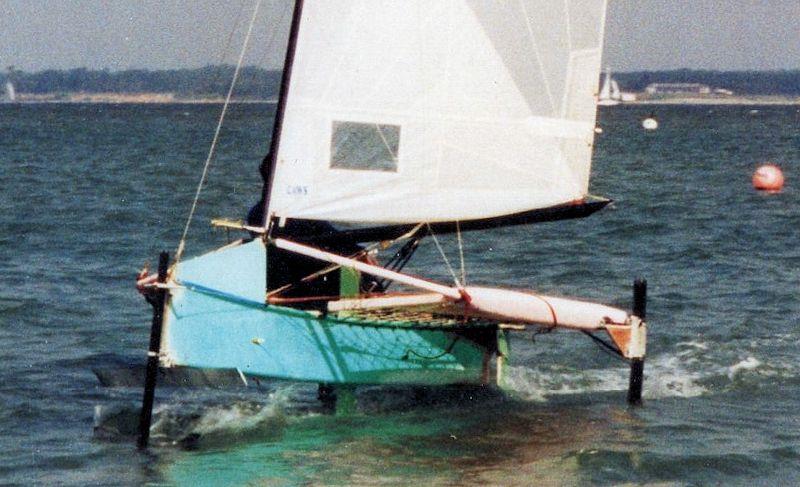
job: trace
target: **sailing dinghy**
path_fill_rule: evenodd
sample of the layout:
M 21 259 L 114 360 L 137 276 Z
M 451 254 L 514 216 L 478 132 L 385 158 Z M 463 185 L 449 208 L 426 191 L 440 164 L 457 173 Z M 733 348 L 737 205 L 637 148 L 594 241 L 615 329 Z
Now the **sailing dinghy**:
M 411 0 L 342 0 L 334 2 L 296 0 L 270 150 L 264 169 L 263 221 L 246 224 L 219 221 L 215 224 L 248 232 L 250 237 L 197 257 L 182 259 L 182 244 L 172 265 L 163 252 L 157 276 L 145 277 L 140 284 L 153 292 L 154 312 L 140 443 L 145 445 L 157 366 L 234 370 L 243 376 L 314 382 L 327 387 L 364 384 L 500 384 L 509 355 L 508 331 L 559 327 L 583 332 L 632 363 L 629 401 L 639 402 L 645 352 L 644 283 L 637 283 L 635 313 L 585 301 L 540 295 L 534 291 L 472 285 L 455 276 L 452 283 L 437 282 L 401 271 L 422 238 L 507 226 L 584 217 L 604 207 L 610 201 L 589 196 L 588 189 L 606 2 L 602 0 L 537 1 Z M 286 254 L 318 263 L 320 269 L 294 282 L 277 284 L 279 270 L 270 264 Z M 338 282 L 335 295 L 294 295 L 285 292 L 321 278 Z M 402 246 L 383 266 L 370 257 L 390 242 Z M 305 234 L 285 231 L 299 222 L 349 224 L 349 230 L 329 231 L 330 225 L 307 225 Z M 353 256 L 332 250 L 341 242 L 365 246 Z M 365 290 L 366 277 L 381 284 Z M 386 290 L 391 283 L 406 291 Z
M 611 70 L 607 66 L 605 73 L 604 81 L 600 90 L 597 102 L 599 106 L 615 106 L 621 103 L 622 97 L 618 83 L 611 76 Z

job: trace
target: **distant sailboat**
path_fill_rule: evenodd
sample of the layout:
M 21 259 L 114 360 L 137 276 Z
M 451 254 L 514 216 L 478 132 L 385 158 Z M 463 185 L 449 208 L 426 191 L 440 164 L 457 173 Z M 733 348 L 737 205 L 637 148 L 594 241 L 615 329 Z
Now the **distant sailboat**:
M 541 295 L 530 291 L 471 285 L 453 272 L 453 283 L 442 283 L 401 272 L 420 240 L 442 234 L 583 217 L 602 209 L 610 200 L 590 197 L 588 190 L 606 0 L 566 0 L 560 8 L 542 9 L 527 1 L 502 3 L 447 0 L 303 2 L 296 1 L 270 152 L 264 163 L 263 219 L 249 225 L 222 221 L 218 225 L 248 231 L 251 236 L 212 252 L 169 265 L 163 253 L 157 275 L 140 279 L 155 305 L 147 389 L 151 401 L 156 366 L 233 370 L 244 376 L 316 382 L 322 387 L 363 384 L 501 384 L 509 354 L 507 333 L 512 330 L 561 328 L 581 331 L 631 363 L 630 402 L 637 402 L 641 395 L 642 366 L 645 352 L 644 286 L 640 284 L 634 313 L 596 303 Z M 284 255 L 319 261 L 323 268 L 286 285 L 275 285 L 278 270 L 269 264 Z M 335 295 L 285 293 L 326 277 L 336 282 Z M 401 247 L 381 266 L 366 256 L 394 241 Z M 404 285 L 406 292 L 364 288 L 366 274 L 386 284 Z M 359 222 L 360 228 L 331 233 L 324 222 Z M 353 254 L 325 250 L 341 242 L 367 245 Z M 293 225 L 302 224 L 307 233 L 288 235 Z
M 10 80 L 5 83 L 5 87 L 6 101 L 11 102 L 15 102 L 16 100 L 16 94 L 14 86 Z
M 604 81 L 598 96 L 598 105 L 603 106 L 614 106 L 620 104 L 622 97 L 618 84 L 612 77 L 610 68 L 607 67 L 605 73 Z
M 622 100 L 622 95 L 618 84 L 617 81 L 612 78 L 611 85 L 611 99 L 616 100 Z

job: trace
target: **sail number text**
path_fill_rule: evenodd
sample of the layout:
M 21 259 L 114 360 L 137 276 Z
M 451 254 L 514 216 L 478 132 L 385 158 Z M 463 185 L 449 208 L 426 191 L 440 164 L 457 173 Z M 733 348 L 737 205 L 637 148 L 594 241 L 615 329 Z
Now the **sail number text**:
M 286 195 L 307 195 L 309 192 L 307 186 L 299 185 L 290 185 L 286 187 Z

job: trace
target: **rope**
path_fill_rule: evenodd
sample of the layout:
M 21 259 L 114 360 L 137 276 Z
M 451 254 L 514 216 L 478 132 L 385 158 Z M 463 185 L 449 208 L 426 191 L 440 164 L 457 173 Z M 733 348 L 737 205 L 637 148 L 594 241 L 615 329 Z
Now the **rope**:
M 332 264 L 318 271 L 301 278 L 299 281 L 286 284 L 267 293 L 266 296 L 268 299 L 285 291 L 294 287 L 299 284 L 307 283 L 336 270 L 342 267 L 340 264 Z M 380 244 L 373 244 L 373 247 L 367 247 L 355 253 L 348 256 L 347 257 L 351 259 L 357 259 L 365 255 L 375 249 Z
M 427 228 L 429 233 L 432 237 L 436 246 L 440 253 L 450 273 L 453 278 L 457 288 L 461 288 L 463 287 L 456 274 L 447 257 L 437 239 L 429 223 L 426 223 Z
M 559 325 L 557 316 L 554 308 L 549 301 L 548 301 L 543 297 L 537 294 L 531 294 L 531 296 L 536 298 L 542 301 L 548 308 L 551 314 L 552 320 L 552 325 L 547 328 L 551 329 L 556 327 Z
M 267 293 L 268 299 L 289 289 L 299 284 L 307 283 L 324 275 L 343 267 L 338 264 L 332 264 L 318 271 L 308 275 L 296 282 L 286 284 Z M 376 242 L 349 256 L 350 259 L 357 259 L 377 249 L 390 246 L 399 241 L 413 237 L 419 230 L 423 224 L 418 224 L 409 231 L 404 234 L 399 236 L 388 242 Z
M 456 219 L 456 230 L 460 261 L 461 273 L 461 281 L 464 286 L 466 286 L 466 274 L 464 254 L 462 235 L 460 229 L 460 222 Z
M 219 137 L 226 113 L 242 66 L 252 32 L 262 0 L 257 0 L 253 12 L 237 63 L 215 131 L 202 173 L 180 242 L 177 249 L 175 259 L 175 264 L 179 263 L 185 248 L 186 239 L 194 216 L 202 189 L 206 179 L 211 162 L 214 156 Z
M 433 360 L 438 359 L 452 352 L 453 349 L 461 336 L 455 336 L 448 346 L 440 353 L 435 355 L 425 355 L 410 348 L 406 349 L 404 354 L 400 358 L 401 360 L 406 361 L 410 359 L 410 355 L 414 355 L 424 360 Z
M 242 0 L 239 5 L 238 13 L 236 15 L 233 27 L 230 31 L 223 48 L 220 52 L 218 65 L 223 65 L 226 58 L 233 39 L 234 35 L 238 30 L 242 14 L 244 10 L 246 0 Z M 218 81 L 222 81 L 221 79 Z
M 306 311 L 293 308 L 270 305 L 262 301 L 254 300 L 187 281 L 179 283 L 188 291 L 204 295 L 219 300 L 239 305 L 249 309 L 266 310 L 279 315 L 303 319 L 302 323 L 297 323 L 298 327 L 310 319 L 314 319 L 327 323 L 339 323 L 344 325 L 374 328 L 388 328 L 394 330 L 402 329 L 437 330 L 458 331 L 472 329 L 478 326 L 483 327 L 496 326 L 496 322 L 486 321 L 480 321 L 472 322 L 466 325 L 445 325 L 433 324 L 430 320 L 417 322 L 373 320 L 361 319 L 355 316 L 342 317 L 322 316 L 313 315 Z M 287 324 L 293 324 L 290 320 Z
M 276 36 L 281 32 L 279 28 L 273 28 L 267 41 L 263 45 L 268 46 L 255 64 L 257 66 L 262 66 L 268 64 L 268 58 L 274 46 Z M 284 25 L 284 21 L 294 2 L 283 2 L 283 8 L 277 22 L 273 25 L 277 26 Z M 256 70 L 252 70 L 251 79 L 255 80 L 258 74 Z
M 613 357 L 621 360 L 625 361 L 624 357 L 618 349 L 607 342 L 596 336 L 592 333 L 586 330 L 580 330 L 599 346 L 601 350 Z
M 227 58 L 234 35 L 239 29 L 241 18 L 245 8 L 246 0 L 241 0 L 239 3 L 238 11 L 228 35 L 222 48 L 218 53 L 218 60 L 216 64 L 218 66 L 224 66 L 226 58 Z M 215 92 L 217 84 L 224 82 L 224 69 L 219 69 L 212 78 L 211 86 L 213 87 L 211 92 Z
M 384 266 L 385 268 L 396 272 L 400 272 L 410 260 L 417 249 L 423 236 L 416 236 L 405 244 L 395 254 Z M 379 281 L 380 286 L 385 290 L 388 289 L 392 282 L 391 280 L 384 278 Z

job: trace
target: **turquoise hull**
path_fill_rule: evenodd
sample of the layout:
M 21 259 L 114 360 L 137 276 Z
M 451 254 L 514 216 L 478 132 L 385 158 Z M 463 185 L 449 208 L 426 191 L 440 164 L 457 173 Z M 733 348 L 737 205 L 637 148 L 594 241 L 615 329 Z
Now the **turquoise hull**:
M 344 317 L 322 316 L 318 313 L 264 304 L 266 284 L 266 249 L 260 239 L 227 248 L 179 263 L 173 277 L 180 285 L 171 290 L 165 325 L 162 335 L 162 362 L 168 366 L 184 366 L 207 369 L 233 369 L 250 376 L 336 384 L 407 384 L 430 385 L 486 383 L 488 379 L 490 358 L 496 353 L 498 336 L 496 326 L 457 328 L 445 326 L 421 326 L 417 323 L 367 321 Z

